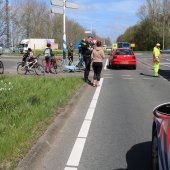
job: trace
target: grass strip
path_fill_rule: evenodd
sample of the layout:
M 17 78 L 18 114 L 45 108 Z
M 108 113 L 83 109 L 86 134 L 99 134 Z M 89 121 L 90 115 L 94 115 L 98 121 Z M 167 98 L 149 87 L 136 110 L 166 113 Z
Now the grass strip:
M 82 79 L 77 77 L 63 77 L 59 78 L 31 76 L 14 76 L 0 75 L 0 139 L 0 169 L 13 169 L 22 158 L 31 146 L 38 138 L 42 133 L 54 117 L 57 109 L 66 105 L 69 100 L 82 85 L 83 83 Z

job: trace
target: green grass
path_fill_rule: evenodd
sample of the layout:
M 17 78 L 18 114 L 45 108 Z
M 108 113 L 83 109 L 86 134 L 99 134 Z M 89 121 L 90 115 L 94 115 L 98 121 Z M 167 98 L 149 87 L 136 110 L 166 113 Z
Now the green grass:
M 0 169 L 13 169 L 28 150 L 31 146 L 44 131 L 46 126 L 52 121 L 56 114 L 57 109 L 66 105 L 68 101 L 81 86 L 82 86 L 83 82 L 81 78 L 52 78 L 46 77 L 24 76 L 14 76 L 0 75 L 0 139 Z M 6 168 L 9 166 L 11 168 Z

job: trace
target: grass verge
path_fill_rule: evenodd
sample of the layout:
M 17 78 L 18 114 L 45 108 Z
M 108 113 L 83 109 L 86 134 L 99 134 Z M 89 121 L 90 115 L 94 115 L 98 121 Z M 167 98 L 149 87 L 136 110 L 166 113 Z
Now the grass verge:
M 55 115 L 57 109 L 66 105 L 69 100 L 82 85 L 83 83 L 82 79 L 77 77 L 75 78 L 71 77 L 67 78 L 58 78 L 26 76 L 14 76 L 0 75 L 0 134 L 0 169 L 14 169 L 19 161 L 21 160 L 28 151 L 31 146 L 45 130 L 45 129 L 53 119 Z

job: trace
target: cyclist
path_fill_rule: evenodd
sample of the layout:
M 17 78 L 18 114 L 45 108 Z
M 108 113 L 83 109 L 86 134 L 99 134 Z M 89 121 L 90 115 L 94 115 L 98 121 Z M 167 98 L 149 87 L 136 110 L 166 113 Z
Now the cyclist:
M 31 48 L 28 48 L 28 50 L 24 55 L 22 61 L 22 65 L 23 67 L 26 63 L 26 61 L 30 62 L 34 60 L 33 53 Z
M 51 48 L 51 44 L 49 43 L 47 43 L 47 46 L 44 51 L 45 61 L 46 61 L 45 70 L 46 73 L 50 73 L 48 72 L 52 73 L 51 68 L 51 62 L 54 56 L 53 52 Z

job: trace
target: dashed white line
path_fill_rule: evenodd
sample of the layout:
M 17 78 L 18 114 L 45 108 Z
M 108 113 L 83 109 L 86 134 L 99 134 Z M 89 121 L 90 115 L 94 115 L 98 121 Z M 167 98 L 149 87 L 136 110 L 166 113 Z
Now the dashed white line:
M 78 167 L 81 156 L 83 151 L 86 140 L 86 138 L 77 138 L 72 150 L 72 151 L 68 160 L 67 165 L 68 166 L 73 166 Z
M 87 138 L 88 133 L 91 123 L 91 121 L 89 120 L 84 120 L 84 121 L 80 130 L 79 135 L 78 133 L 78 138 Z

